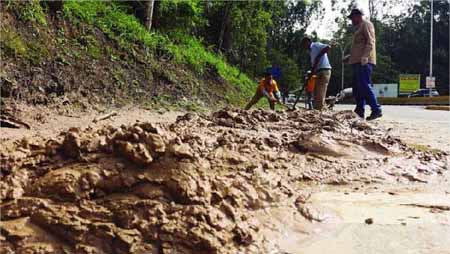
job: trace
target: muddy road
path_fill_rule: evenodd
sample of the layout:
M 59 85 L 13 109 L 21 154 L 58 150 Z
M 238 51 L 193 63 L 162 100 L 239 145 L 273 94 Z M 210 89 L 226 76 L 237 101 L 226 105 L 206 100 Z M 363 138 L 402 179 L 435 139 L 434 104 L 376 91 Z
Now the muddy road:
M 2 130 L 1 167 L 1 192 L 0 253 L 285 253 L 430 253 L 449 253 L 450 219 L 449 155 L 445 152 L 410 145 L 381 122 L 368 124 L 349 110 L 319 113 L 300 110 L 293 112 L 244 111 L 236 109 L 226 109 L 206 114 L 178 113 L 155 114 L 154 120 L 145 110 L 130 109 L 118 112 L 118 116 L 94 123 L 92 114 L 59 122 L 57 117 L 41 123 L 42 130 Z

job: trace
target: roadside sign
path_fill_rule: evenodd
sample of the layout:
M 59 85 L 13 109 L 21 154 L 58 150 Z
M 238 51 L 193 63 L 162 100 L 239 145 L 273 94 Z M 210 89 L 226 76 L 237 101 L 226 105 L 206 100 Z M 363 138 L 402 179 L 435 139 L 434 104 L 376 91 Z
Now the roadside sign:
M 399 92 L 402 93 L 410 93 L 415 91 L 419 89 L 420 87 L 420 74 L 400 74 L 399 78 L 400 80 L 400 87 Z
M 426 88 L 435 88 L 435 77 L 426 77 Z

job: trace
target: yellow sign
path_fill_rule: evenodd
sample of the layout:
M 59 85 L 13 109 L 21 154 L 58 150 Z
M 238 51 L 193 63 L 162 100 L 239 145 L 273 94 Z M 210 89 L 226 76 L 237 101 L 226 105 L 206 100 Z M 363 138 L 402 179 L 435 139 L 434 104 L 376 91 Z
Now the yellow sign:
M 419 89 L 420 87 L 420 74 L 400 74 L 400 93 L 410 93 L 415 91 Z

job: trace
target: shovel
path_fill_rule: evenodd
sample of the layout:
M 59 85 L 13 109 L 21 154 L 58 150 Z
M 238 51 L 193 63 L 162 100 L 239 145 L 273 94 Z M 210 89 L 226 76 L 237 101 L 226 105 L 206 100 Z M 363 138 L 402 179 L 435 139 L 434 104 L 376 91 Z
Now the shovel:
M 300 98 L 308 84 L 311 78 L 315 76 L 310 74 L 313 72 L 309 71 L 308 71 L 306 76 L 305 77 L 303 85 L 300 90 L 298 95 L 297 96 L 296 100 L 293 106 L 290 110 L 293 111 L 296 109 L 296 106 Z
M 307 83 L 308 82 L 305 82 L 302 87 L 297 96 L 295 102 L 292 107 L 293 108 L 287 108 L 291 111 L 292 111 L 296 110 L 296 106 L 300 99 L 301 95 L 302 95 L 304 90 Z

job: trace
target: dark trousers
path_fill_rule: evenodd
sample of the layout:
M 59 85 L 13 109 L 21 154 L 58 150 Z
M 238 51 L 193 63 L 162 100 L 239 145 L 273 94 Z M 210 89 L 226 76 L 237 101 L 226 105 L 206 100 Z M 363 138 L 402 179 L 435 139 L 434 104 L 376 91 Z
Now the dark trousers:
M 313 108 L 313 93 L 311 92 L 306 92 L 306 96 L 305 105 L 307 109 L 312 110 Z
M 366 103 L 371 107 L 372 113 L 377 113 L 381 111 L 381 107 L 378 103 L 373 88 L 371 77 L 373 66 L 372 64 L 368 64 L 364 66 L 360 64 L 352 64 L 353 70 L 353 95 L 356 101 L 356 107 L 355 111 L 359 113 L 364 114 L 365 107 Z
M 248 104 L 246 105 L 245 110 L 247 110 L 249 109 L 255 104 L 263 97 L 266 97 L 263 94 L 258 91 L 259 92 L 256 92 L 254 96 Z M 268 98 L 267 98 L 271 109 L 274 110 L 275 110 L 275 103 L 273 102 Z

